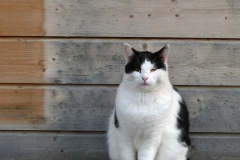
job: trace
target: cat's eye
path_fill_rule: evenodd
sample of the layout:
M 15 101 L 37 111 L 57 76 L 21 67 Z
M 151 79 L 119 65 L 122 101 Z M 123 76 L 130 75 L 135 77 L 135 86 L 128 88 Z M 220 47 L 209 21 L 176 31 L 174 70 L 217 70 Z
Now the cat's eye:
M 140 68 L 135 68 L 135 71 L 140 72 Z
M 157 70 L 156 69 L 152 69 L 149 71 L 153 72 Z

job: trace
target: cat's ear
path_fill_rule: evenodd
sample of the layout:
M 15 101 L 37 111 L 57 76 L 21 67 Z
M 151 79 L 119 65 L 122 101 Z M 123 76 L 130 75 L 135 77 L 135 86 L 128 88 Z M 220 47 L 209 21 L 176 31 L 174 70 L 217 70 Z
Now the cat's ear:
M 156 56 L 160 58 L 163 62 L 167 62 L 170 48 L 170 44 L 167 44 L 167 45 L 162 48 L 162 49 L 157 52 L 154 53 Z
M 124 43 L 125 56 L 125 60 L 128 62 L 131 60 L 135 53 L 135 50 L 131 47 L 133 46 L 128 45 L 130 44 Z

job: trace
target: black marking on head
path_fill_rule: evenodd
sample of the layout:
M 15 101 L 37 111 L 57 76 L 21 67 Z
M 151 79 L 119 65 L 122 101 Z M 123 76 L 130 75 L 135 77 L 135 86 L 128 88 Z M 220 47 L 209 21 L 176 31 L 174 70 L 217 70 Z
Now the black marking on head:
M 116 128 L 119 128 L 119 122 L 116 114 L 116 110 L 115 109 L 114 118 L 114 123 Z
M 178 129 L 182 130 L 181 131 L 179 138 L 180 143 L 181 142 L 183 142 L 188 146 L 192 145 L 191 144 L 189 136 L 189 113 L 186 105 L 184 99 L 183 101 L 183 98 L 181 102 L 179 102 L 180 108 L 180 112 L 179 110 L 177 121 L 177 125 Z M 175 87 L 174 90 L 178 92 L 178 91 Z
M 129 74 L 130 73 L 134 72 L 135 70 L 135 68 L 141 68 L 141 66 L 145 61 L 146 60 L 150 61 L 150 62 L 155 65 L 153 66 L 157 69 L 162 69 L 166 71 L 166 65 L 162 59 L 158 57 L 159 55 L 160 54 L 153 53 L 146 51 L 141 52 L 137 51 L 134 49 L 133 48 L 134 54 L 134 55 L 130 61 L 130 62 L 127 63 L 125 67 L 125 73 Z

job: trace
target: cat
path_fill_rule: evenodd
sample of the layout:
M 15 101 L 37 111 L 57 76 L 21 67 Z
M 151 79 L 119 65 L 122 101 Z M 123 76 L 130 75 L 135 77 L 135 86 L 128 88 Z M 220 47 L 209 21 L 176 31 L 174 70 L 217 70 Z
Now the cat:
M 146 51 L 137 51 L 128 44 L 124 44 L 126 62 L 124 75 L 121 83 L 118 87 L 115 104 L 115 108 L 110 118 L 109 128 L 107 133 L 109 150 L 109 156 L 111 160 L 189 160 L 188 155 L 188 150 L 190 145 L 189 132 L 189 119 L 188 110 L 183 99 L 179 93 L 171 84 L 168 77 L 168 67 L 167 62 L 169 53 L 170 45 L 167 45 L 157 52 L 153 53 Z

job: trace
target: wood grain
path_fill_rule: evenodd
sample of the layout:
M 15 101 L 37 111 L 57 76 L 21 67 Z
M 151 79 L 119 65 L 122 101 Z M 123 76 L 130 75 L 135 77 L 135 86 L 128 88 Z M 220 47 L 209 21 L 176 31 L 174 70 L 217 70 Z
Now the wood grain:
M 43 83 L 44 81 L 44 70 L 45 72 L 44 63 L 44 44 L 40 41 L 35 41 L 29 42 L 25 39 L 1 39 L 0 44 L 0 83 L 39 83 L 39 82 Z
M 45 2 L 45 11 L 46 17 L 45 21 L 46 35 L 49 36 L 95 37 L 157 37 L 200 38 L 240 38 L 240 13 L 240 4 L 238 1 L 230 0 L 212 0 L 210 4 L 208 0 L 197 1 L 199 0 L 175 0 L 161 1 L 161 3 L 157 0 L 146 1 L 142 0 L 120 1 L 113 1 L 105 0 L 100 2 L 97 0 L 83 0 L 79 1 L 75 0 L 57 0 L 59 1 L 50 0 Z
M 19 86 L 14 89 L 6 88 L 1 88 L 0 91 L 0 95 L 1 99 L 0 104 L 0 122 L 1 124 L 12 123 L 16 125 L 20 124 L 31 123 L 31 124 L 42 123 L 44 120 L 44 90 L 42 89 L 38 90 L 28 89 L 22 88 L 22 86 Z
M 123 55 L 123 43 L 127 42 L 132 45 L 135 49 L 143 50 L 143 43 L 149 50 L 153 52 L 158 50 L 168 43 L 172 44 L 169 57 L 169 67 L 170 79 L 174 85 L 212 85 L 235 86 L 239 86 L 240 66 L 239 62 L 240 60 L 240 42 L 236 41 L 191 41 L 169 40 L 120 40 L 106 39 L 108 40 L 98 39 L 94 40 L 90 39 L 74 39 L 70 40 L 52 39 L 6 39 L 0 39 L 0 83 L 37 83 L 60 84 L 120 84 L 123 74 L 125 61 Z
M 0 139 L 2 146 L 0 150 L 0 156 L 3 160 L 7 159 L 30 160 L 61 160 L 65 159 L 70 160 L 77 160 L 75 159 L 82 160 L 104 160 L 108 159 L 107 152 L 106 139 L 104 135 L 94 134 L 88 134 L 64 133 L 32 132 L 0 132 Z
M 10 86 L 0 86 L 0 93 L 8 93 L 8 95 L 2 94 L 5 100 L 0 102 L 0 105 L 4 112 L 14 113 L 10 116 L 25 120 L 25 124 L 21 121 L 0 121 L 0 126 L 1 130 L 52 130 L 61 131 L 65 130 L 76 131 L 106 131 L 108 127 L 108 123 L 111 112 L 114 108 L 114 104 L 116 91 L 116 87 L 106 86 L 99 87 L 79 86 L 22 86 L 21 88 L 12 85 Z M 239 109 L 240 99 L 236 96 L 240 95 L 240 88 L 197 88 L 179 87 L 179 90 L 185 99 L 190 112 L 190 132 L 200 132 L 239 133 L 240 131 Z M 31 118 L 39 119 L 39 115 L 31 114 L 29 112 L 29 116 L 23 116 L 19 113 L 26 112 L 24 108 L 28 108 L 32 112 L 42 107 L 40 104 L 44 104 L 44 108 L 40 111 L 44 110 L 44 114 L 41 123 L 32 123 Z M 1 120 L 6 117 L 6 114 L 1 113 Z M 15 95 L 14 102 L 10 102 Z M 41 96 L 44 90 L 44 97 Z M 20 93 L 17 96 L 14 92 Z
M 186 0 L 182 1 L 165 1 L 160 3 L 156 0 L 150 1 L 140 1 L 136 0 L 130 1 L 113 1 L 105 0 L 100 3 L 96 0 L 91 1 L 63 0 L 56 1 L 52 0 L 45 1 L 41 0 L 22 0 L 18 1 L 10 0 L 3 0 L 0 6 L 0 35 L 3 36 L 50 36 L 95 37 L 155 37 L 202 38 L 240 38 L 239 20 L 240 16 L 239 12 L 240 6 L 237 1 L 214 0 L 210 3 L 206 0 L 200 2 L 196 0 L 190 1 Z
M 0 9 L 0 36 L 42 36 L 45 34 L 44 27 L 44 21 L 45 17 L 44 8 L 44 0 L 1 0 Z
M 240 138 L 239 134 L 235 135 L 208 135 L 201 134 L 199 135 L 194 135 L 190 136 L 192 145 L 191 147 L 190 154 L 190 159 L 193 160 L 238 160 L 240 156 L 240 149 L 239 151 L 240 143 Z
M 0 153 L 1 159 L 35 160 L 50 159 L 87 160 L 93 159 L 96 160 L 108 160 L 108 155 L 107 151 L 106 138 L 105 134 L 93 133 L 83 133 L 79 132 L 71 133 L 57 132 L 59 133 L 51 132 L 42 132 L 38 133 L 34 132 L 0 132 L 0 139 L 1 143 L 4 147 L 4 149 L 0 149 Z M 210 160 L 215 160 L 238 159 L 240 155 L 240 139 L 239 135 L 235 136 L 192 135 L 191 138 L 192 142 L 192 146 L 191 150 L 190 155 L 191 160 L 201 160 L 205 159 Z

